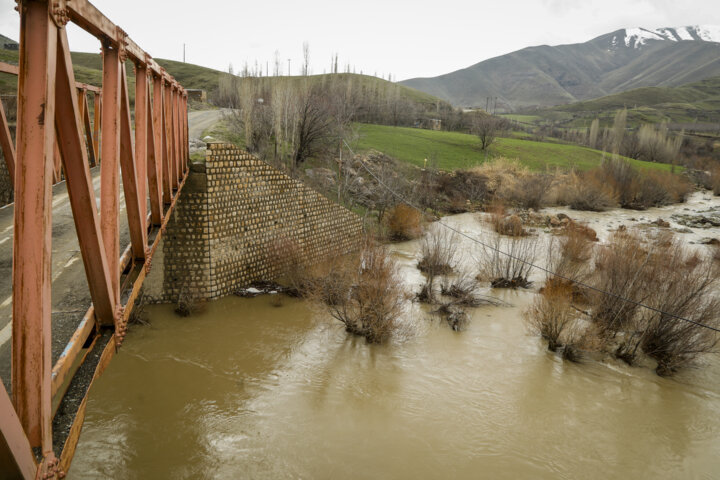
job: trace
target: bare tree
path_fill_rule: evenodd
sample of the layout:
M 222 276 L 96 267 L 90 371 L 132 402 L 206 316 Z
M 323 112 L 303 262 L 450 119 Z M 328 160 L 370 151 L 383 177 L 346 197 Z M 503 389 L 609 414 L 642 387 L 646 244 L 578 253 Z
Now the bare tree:
M 302 72 L 303 76 L 308 76 L 309 74 L 310 51 L 309 47 L 309 43 L 307 41 L 303 42 L 303 61 Z
M 308 158 L 325 150 L 336 136 L 334 132 L 334 124 L 331 112 L 331 105 L 327 96 L 323 94 L 322 88 L 318 83 L 304 87 L 298 96 L 298 106 L 296 140 L 293 158 L 296 167 Z
M 480 139 L 481 145 L 481 149 L 484 151 L 494 143 L 499 135 L 507 128 L 507 122 L 500 118 L 487 114 L 477 114 L 472 117 L 471 131 Z

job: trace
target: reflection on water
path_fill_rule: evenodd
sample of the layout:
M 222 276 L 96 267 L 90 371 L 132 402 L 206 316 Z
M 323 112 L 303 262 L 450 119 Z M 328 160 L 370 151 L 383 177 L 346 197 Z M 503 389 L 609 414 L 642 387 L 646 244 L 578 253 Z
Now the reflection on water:
M 167 305 L 150 307 L 151 326 L 135 328 L 91 394 L 83 434 L 68 478 L 268 478 L 372 479 L 421 478 L 716 478 L 720 473 L 720 361 L 710 357 L 705 368 L 687 371 L 672 379 L 659 378 L 649 369 L 591 360 L 581 365 L 567 363 L 547 351 L 541 340 L 527 333 L 520 312 L 532 301 L 533 291 L 498 292 L 513 307 L 482 307 L 474 310 L 468 330 L 457 334 L 415 306 L 410 314 L 416 325 L 413 337 L 378 347 L 349 336 L 321 310 L 301 300 L 285 298 L 281 307 L 272 306 L 270 297 L 244 299 L 231 297 L 210 303 L 207 312 L 192 318 L 178 318 Z M 420 282 L 411 258 L 414 244 L 402 244 L 393 248 L 403 252 L 403 273 L 409 284 Z M 458 216 L 452 219 L 472 231 L 473 216 Z

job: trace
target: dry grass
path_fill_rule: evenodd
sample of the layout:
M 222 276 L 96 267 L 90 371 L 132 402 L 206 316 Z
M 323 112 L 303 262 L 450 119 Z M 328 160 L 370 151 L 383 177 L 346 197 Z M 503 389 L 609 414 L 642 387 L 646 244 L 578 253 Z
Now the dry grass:
M 502 188 L 511 186 L 518 178 L 522 178 L 531 174 L 529 169 L 518 162 L 504 157 L 499 157 L 492 160 L 470 170 L 473 174 L 481 176 L 486 179 L 485 184 L 489 192 L 499 192 Z
M 405 204 L 399 204 L 390 211 L 387 217 L 387 221 L 388 233 L 391 239 L 400 241 L 409 240 L 419 237 L 422 233 L 421 222 L 422 218 L 421 214 L 417 210 L 410 206 Z

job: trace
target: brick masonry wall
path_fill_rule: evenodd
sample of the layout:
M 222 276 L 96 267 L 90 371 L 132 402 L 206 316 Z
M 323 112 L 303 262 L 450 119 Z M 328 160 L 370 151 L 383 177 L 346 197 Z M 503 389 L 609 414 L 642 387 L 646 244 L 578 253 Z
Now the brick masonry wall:
M 310 264 L 328 256 L 357 250 L 362 235 L 363 225 L 360 217 L 264 162 L 232 145 L 212 143 L 207 148 L 204 172 L 194 166 L 164 235 L 160 268 L 154 257 L 152 275 L 162 269 L 162 293 L 155 291 L 148 295 L 148 301 L 176 302 L 181 292 L 206 298 L 215 298 L 227 295 L 255 281 L 273 279 L 279 267 L 271 261 L 270 252 L 278 240 L 286 239 L 297 245 L 302 259 Z

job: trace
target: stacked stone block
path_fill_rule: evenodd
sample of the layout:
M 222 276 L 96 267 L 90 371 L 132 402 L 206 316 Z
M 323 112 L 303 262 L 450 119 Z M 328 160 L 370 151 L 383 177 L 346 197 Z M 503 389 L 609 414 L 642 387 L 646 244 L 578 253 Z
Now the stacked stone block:
M 264 162 L 230 144 L 210 143 L 207 149 L 204 172 L 192 172 L 175 210 L 175 216 L 168 225 L 163 247 L 164 265 L 163 298 L 155 300 L 175 302 L 182 291 L 206 298 L 218 298 L 257 281 L 273 279 L 277 272 L 269 252 L 282 240 L 289 241 L 298 248 L 302 260 L 311 264 L 329 255 L 349 252 L 358 248 L 363 227 L 360 217 Z

